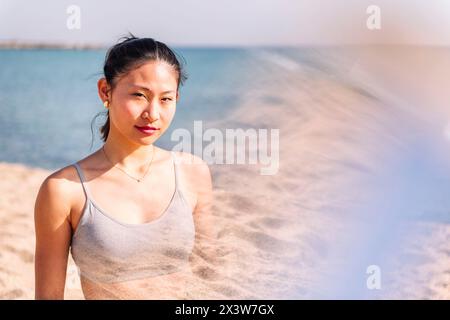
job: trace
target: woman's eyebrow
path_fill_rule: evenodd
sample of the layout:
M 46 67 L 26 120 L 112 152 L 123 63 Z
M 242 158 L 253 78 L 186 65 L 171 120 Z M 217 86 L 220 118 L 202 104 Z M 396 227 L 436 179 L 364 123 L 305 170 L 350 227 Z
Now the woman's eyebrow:
M 131 86 L 140 88 L 144 90 L 152 92 L 152 90 L 144 86 L 133 84 Z M 176 92 L 172 90 L 170 90 L 162 92 L 162 94 L 171 93 Z

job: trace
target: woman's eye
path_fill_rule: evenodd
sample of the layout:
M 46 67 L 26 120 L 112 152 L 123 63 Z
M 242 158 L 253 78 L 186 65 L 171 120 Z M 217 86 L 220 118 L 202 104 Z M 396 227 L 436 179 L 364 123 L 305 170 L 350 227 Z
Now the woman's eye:
M 137 92 L 136 93 L 132 93 L 133 96 L 142 97 L 146 98 L 146 96 L 144 94 Z M 172 101 L 172 99 L 170 98 L 163 98 L 161 99 L 165 102 Z

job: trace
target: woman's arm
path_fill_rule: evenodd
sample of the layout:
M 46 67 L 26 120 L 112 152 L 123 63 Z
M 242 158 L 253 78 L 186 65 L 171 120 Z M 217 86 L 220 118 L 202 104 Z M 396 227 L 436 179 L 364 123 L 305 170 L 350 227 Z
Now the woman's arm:
M 197 253 L 203 257 L 207 261 L 213 265 L 217 265 L 221 262 L 217 261 L 219 257 L 217 253 L 219 249 L 218 236 L 220 225 L 216 217 L 213 212 L 213 203 L 214 199 L 213 194 L 212 179 L 210 170 L 206 162 L 199 158 L 194 156 L 193 164 L 191 173 L 196 190 L 196 203 L 193 214 L 196 233 L 196 245 Z
M 193 176 L 195 181 L 197 200 L 193 213 L 195 225 L 198 233 L 204 237 L 215 239 L 217 235 L 215 228 L 216 227 L 213 223 L 212 207 L 213 199 L 211 174 L 208 165 L 202 160 L 198 158 L 196 159 L 194 165 L 194 172 Z
M 35 203 L 34 213 L 36 241 L 35 254 L 35 299 L 64 299 L 64 291 L 69 248 L 71 239 L 71 227 L 69 217 L 70 217 L 71 205 L 69 194 L 64 187 L 65 179 L 59 173 L 54 173 L 45 179 L 40 188 Z

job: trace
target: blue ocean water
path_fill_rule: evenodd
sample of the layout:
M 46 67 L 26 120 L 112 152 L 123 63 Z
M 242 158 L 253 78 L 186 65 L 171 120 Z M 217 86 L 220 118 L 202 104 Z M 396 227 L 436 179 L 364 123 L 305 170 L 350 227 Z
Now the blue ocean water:
M 106 50 L 4 49 L 0 51 L 0 161 L 19 163 L 54 170 L 65 166 L 97 150 L 103 143 L 100 138 L 99 128 L 105 121 L 105 110 L 97 94 L 97 81 L 102 75 L 102 69 Z M 280 64 L 280 73 L 284 68 L 286 63 L 297 63 L 312 68 L 322 74 L 331 73 L 323 56 L 329 51 L 310 48 L 280 47 L 269 48 L 173 48 L 180 55 L 189 78 L 184 85 L 180 87 L 180 99 L 177 105 L 177 113 L 170 127 L 155 144 L 169 150 L 176 142 L 170 140 L 171 132 L 178 128 L 185 128 L 193 132 L 193 120 L 202 120 L 206 126 L 211 121 L 222 119 L 234 109 L 239 108 L 247 93 L 253 89 L 257 83 L 269 89 L 272 81 L 271 74 L 267 74 L 265 66 L 269 64 Z M 267 89 L 266 101 L 282 104 L 279 93 L 272 95 Z M 258 59 L 261 52 L 269 55 L 269 59 Z M 91 131 L 91 122 L 98 113 L 104 113 L 96 118 Z
M 20 163 L 50 169 L 57 169 L 80 159 L 96 150 L 102 144 L 98 129 L 105 120 L 104 116 L 97 117 L 93 127 L 94 135 L 94 142 L 91 149 L 91 122 L 96 114 L 105 110 L 97 94 L 96 82 L 102 75 L 103 62 L 106 50 L 56 50 L 45 49 L 21 50 L 0 50 L 0 161 Z M 180 89 L 180 99 L 177 105 L 177 113 L 170 127 L 156 144 L 168 149 L 175 143 L 169 140 L 172 130 L 183 127 L 191 131 L 193 120 L 205 121 L 219 119 L 239 105 L 241 96 L 249 83 L 250 75 L 247 62 L 250 57 L 248 51 L 241 49 L 175 48 L 175 51 L 183 57 L 189 78 Z

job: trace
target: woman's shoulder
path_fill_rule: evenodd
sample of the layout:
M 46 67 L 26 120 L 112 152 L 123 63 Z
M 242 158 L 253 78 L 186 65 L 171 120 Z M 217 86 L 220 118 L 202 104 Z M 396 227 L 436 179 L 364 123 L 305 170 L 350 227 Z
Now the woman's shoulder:
M 73 182 L 75 177 L 76 177 L 76 171 L 75 167 L 71 164 L 66 166 L 59 169 L 58 169 L 47 176 L 42 183 L 42 185 L 46 184 L 50 184 L 56 187 L 62 191 L 64 191 L 70 183 L 71 182 Z
M 211 176 L 210 169 L 206 161 L 205 161 L 200 157 L 189 152 L 173 151 L 174 155 L 175 153 L 176 160 L 184 174 L 192 181 L 196 183 L 205 180 L 208 182 L 211 180 Z
M 40 217 L 47 219 L 49 218 L 53 220 L 60 219 L 64 219 L 69 216 L 72 207 L 73 185 L 75 181 L 75 172 L 68 165 L 53 172 L 46 177 L 41 184 L 38 191 L 35 203 L 35 214 Z
M 203 169 L 204 170 L 208 168 L 208 164 L 200 157 L 194 154 L 188 152 L 176 151 L 170 151 L 174 153 L 178 164 L 180 164 L 184 166 L 189 166 L 193 170 Z
M 80 166 L 84 168 L 89 168 L 92 164 L 93 160 L 92 158 L 93 154 L 89 156 L 74 162 L 54 171 L 45 178 L 41 186 L 51 187 L 56 192 L 66 195 L 65 200 L 71 196 L 81 183 L 79 175 L 74 165 L 76 163 Z
M 44 186 L 51 187 L 60 193 L 66 194 L 70 195 L 72 185 L 77 183 L 77 173 L 75 167 L 72 165 L 68 165 L 55 171 L 46 177 L 42 183 L 41 187 Z

